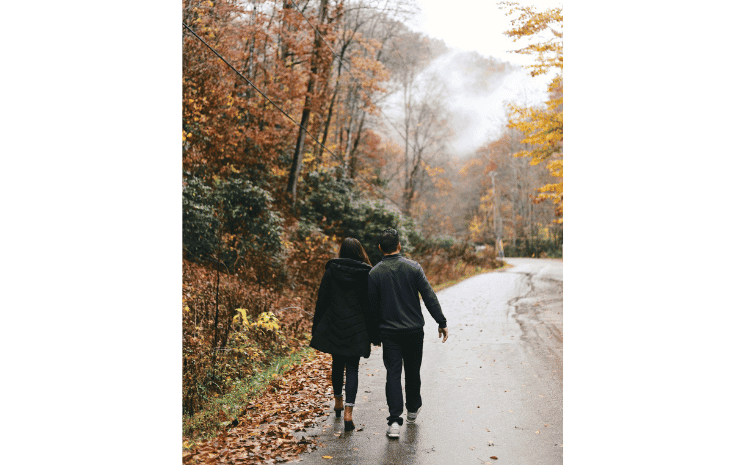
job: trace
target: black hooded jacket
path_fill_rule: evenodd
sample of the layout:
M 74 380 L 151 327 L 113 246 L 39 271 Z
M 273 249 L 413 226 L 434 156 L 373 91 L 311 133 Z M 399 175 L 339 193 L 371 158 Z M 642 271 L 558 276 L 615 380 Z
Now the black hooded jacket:
M 370 357 L 370 339 L 368 331 L 370 320 L 368 301 L 368 275 L 372 267 L 364 262 L 343 258 L 331 259 L 326 265 L 324 275 L 321 281 L 316 304 L 310 346 L 322 352 L 349 357 Z

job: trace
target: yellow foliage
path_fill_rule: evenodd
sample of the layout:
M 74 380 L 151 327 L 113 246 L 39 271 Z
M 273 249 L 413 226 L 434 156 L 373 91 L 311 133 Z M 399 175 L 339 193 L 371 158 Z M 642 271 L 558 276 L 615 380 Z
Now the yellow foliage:
M 509 104 L 509 127 L 521 131 L 525 137 L 521 142 L 530 145 L 529 149 L 518 152 L 515 156 L 531 158 L 531 165 L 547 162 L 546 166 L 551 176 L 562 179 L 561 181 L 543 186 L 540 190 L 539 200 L 551 200 L 556 206 L 556 212 L 559 217 L 563 214 L 563 19 L 562 8 L 550 8 L 540 13 L 531 6 L 523 6 L 514 2 L 499 2 L 500 8 L 509 10 L 508 16 L 519 12 L 519 16 L 511 21 L 513 28 L 504 33 L 516 41 L 522 38 L 537 39 L 538 41 L 514 52 L 522 54 L 534 55 L 537 61 L 529 67 L 532 76 L 548 73 L 552 69 L 558 71 L 548 87 L 549 99 L 543 108 L 526 108 L 513 104 Z M 539 34 L 550 30 L 552 36 L 547 39 Z M 562 223 L 560 217 L 556 222 Z
M 265 330 L 271 331 L 275 331 L 279 330 L 279 322 L 275 315 L 271 312 L 264 312 L 259 315 L 257 322 L 251 323 L 251 326 L 258 327 Z
M 432 178 L 436 177 L 436 176 L 445 172 L 445 170 L 441 167 L 431 167 L 422 161 L 421 163 L 428 175 Z
M 244 327 L 248 328 L 250 327 L 257 328 L 268 331 L 279 331 L 279 321 L 275 315 L 271 312 L 262 312 L 258 317 L 256 322 L 251 322 L 249 321 L 246 309 L 238 308 L 234 310 L 237 312 L 233 319 L 233 323 L 237 323 L 241 322 Z
M 536 63 L 530 66 L 532 76 L 544 74 L 555 68 L 561 72 L 563 68 L 563 8 L 550 8 L 542 12 L 536 11 L 533 6 L 524 6 L 515 2 L 503 1 L 498 3 L 500 9 L 508 9 L 508 17 L 519 12 L 519 16 L 511 21 L 513 28 L 505 32 L 507 36 L 513 38 L 513 43 L 522 38 L 535 38 L 542 39 L 542 41 L 534 42 L 523 48 L 513 51 L 520 54 L 536 56 Z M 547 39 L 539 35 L 550 30 L 551 36 Z
M 475 158 L 470 160 L 461 168 L 460 173 L 462 175 L 468 175 L 470 169 L 474 167 L 482 166 L 483 164 L 483 160 L 479 158 Z
M 279 178 L 287 176 L 289 169 L 285 168 L 281 168 L 275 165 L 270 168 L 270 170 L 271 174 Z
M 238 323 L 240 317 L 244 326 L 249 326 L 249 322 L 247 318 L 246 309 L 238 308 L 237 307 L 236 312 L 239 312 L 234 316 L 233 321 L 234 323 Z

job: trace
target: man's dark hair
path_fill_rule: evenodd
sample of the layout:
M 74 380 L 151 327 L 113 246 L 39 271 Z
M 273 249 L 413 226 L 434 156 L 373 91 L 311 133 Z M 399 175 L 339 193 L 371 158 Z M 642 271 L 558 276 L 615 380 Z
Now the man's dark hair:
M 379 245 L 384 254 L 389 254 L 395 251 L 399 243 L 399 237 L 398 232 L 394 229 L 390 228 L 383 231 L 380 235 L 379 241 Z

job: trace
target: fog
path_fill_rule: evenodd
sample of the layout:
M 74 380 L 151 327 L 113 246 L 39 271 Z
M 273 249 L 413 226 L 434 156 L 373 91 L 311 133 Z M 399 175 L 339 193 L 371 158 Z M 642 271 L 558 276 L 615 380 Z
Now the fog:
M 452 49 L 434 60 L 416 78 L 421 90 L 427 86 L 423 83 L 430 79 L 435 79 L 440 90 L 436 98 L 443 103 L 452 135 L 450 146 L 453 155 L 460 157 L 472 153 L 483 144 L 500 136 L 507 121 L 505 103 L 512 102 L 522 105 L 539 105 L 546 100 L 546 90 L 549 79 L 544 76 L 532 78 L 524 68 L 512 63 L 484 57 L 475 52 Z M 399 118 L 401 114 L 402 94 L 398 91 L 393 93 L 386 99 L 389 106 L 384 111 L 392 117 Z
M 506 123 L 506 103 L 513 102 L 523 105 L 537 105 L 546 99 L 545 80 L 532 78 L 522 67 L 506 62 L 485 58 L 475 52 L 467 52 L 454 50 L 434 61 L 423 73 L 433 73 L 441 78 L 446 90 L 444 101 L 449 115 L 448 119 L 453 133 L 452 144 L 453 154 L 460 156 L 469 154 L 489 140 L 499 137 Z

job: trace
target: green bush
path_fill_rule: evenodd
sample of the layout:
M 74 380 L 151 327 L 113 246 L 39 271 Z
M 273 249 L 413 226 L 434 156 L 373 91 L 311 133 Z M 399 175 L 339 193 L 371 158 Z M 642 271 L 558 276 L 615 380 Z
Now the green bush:
M 274 269 L 280 268 L 284 252 L 282 218 L 272 207 L 273 199 L 269 193 L 246 179 L 234 178 L 224 180 L 215 178 L 212 188 L 196 176 L 186 173 L 183 180 L 182 204 L 182 243 L 190 259 L 202 262 L 218 260 L 224 264 L 228 271 L 233 271 L 240 260 L 250 254 L 253 258 L 260 257 L 259 262 L 266 262 Z
M 318 225 L 328 232 L 340 232 L 341 224 L 349 215 L 353 200 L 357 195 L 352 181 L 346 178 L 337 179 L 331 171 L 325 170 L 308 173 L 300 187 L 301 192 L 299 196 L 299 211 L 301 218 Z
M 216 216 L 212 189 L 198 178 L 187 173 L 183 180 L 182 191 L 182 246 L 194 260 L 202 260 L 214 254 L 219 247 L 219 235 L 220 223 Z
M 343 178 L 336 178 L 331 171 L 319 171 L 308 174 L 302 187 L 303 193 L 299 207 L 302 227 L 298 228 L 298 234 L 305 234 L 312 231 L 311 223 L 318 225 L 325 234 L 340 237 L 354 237 L 363 244 L 373 265 L 382 259 L 382 254 L 377 247 L 379 235 L 386 228 L 398 229 L 403 249 L 408 249 L 410 236 L 418 240 L 422 240 L 412 220 L 385 205 L 382 201 L 364 200 L 351 179 Z
M 351 179 L 336 177 L 332 171 L 319 171 L 307 174 L 303 186 L 299 210 L 301 217 L 300 225 L 297 230 L 298 236 L 309 235 L 319 229 L 327 235 L 334 235 L 340 238 L 347 237 L 357 238 L 364 246 L 373 265 L 380 261 L 383 255 L 377 246 L 379 235 L 386 228 L 397 228 L 404 255 L 422 257 L 435 254 L 452 259 L 469 256 L 475 252 L 474 244 L 447 236 L 425 237 L 414 220 L 387 206 L 381 201 L 364 200 Z
M 268 192 L 245 179 L 236 178 L 224 180 L 215 180 L 215 199 L 223 227 L 224 233 L 241 237 L 237 243 L 239 252 L 250 250 L 257 252 L 264 251 L 268 255 L 273 255 L 281 253 L 283 248 L 281 238 L 283 230 L 281 217 L 272 208 L 273 198 Z
M 510 243 L 504 243 L 505 252 L 505 256 L 518 257 L 539 257 L 562 258 L 563 254 L 563 246 L 562 235 L 559 233 L 559 237 L 550 239 L 533 237 L 529 240 L 525 238 L 517 238 L 514 246 Z
M 389 208 L 381 201 L 374 202 L 357 202 L 351 216 L 347 217 L 344 225 L 346 230 L 345 235 L 357 238 L 364 246 L 373 265 L 379 262 L 382 258 L 383 254 L 378 248 L 378 241 L 380 233 L 387 228 L 396 228 L 399 232 L 403 248 L 407 245 L 405 231 L 401 231 L 404 222 L 402 215 Z

